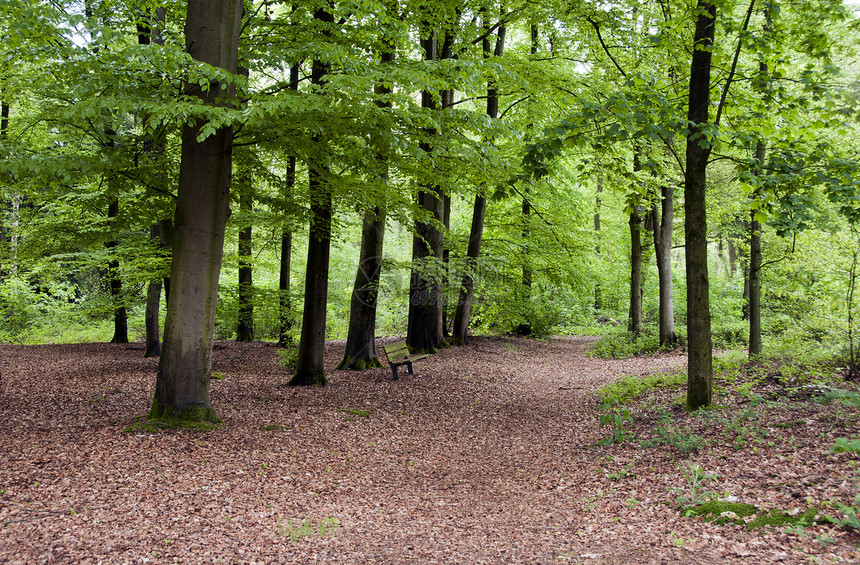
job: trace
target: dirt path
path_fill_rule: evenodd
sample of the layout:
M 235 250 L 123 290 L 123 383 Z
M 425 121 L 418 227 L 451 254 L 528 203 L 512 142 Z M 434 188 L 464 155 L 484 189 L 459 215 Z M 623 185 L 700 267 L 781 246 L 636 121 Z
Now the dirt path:
M 777 532 L 764 535 L 679 517 L 670 487 L 679 485 L 678 455 L 667 449 L 638 449 L 634 446 L 594 447 L 607 432 L 598 428 L 595 389 L 623 374 L 644 374 L 683 365 L 683 356 L 669 355 L 611 362 L 585 356 L 590 338 L 566 338 L 542 342 L 502 338 L 474 340 L 469 346 L 444 351 L 416 365 L 416 375 L 391 381 L 389 368 L 359 372 L 335 372 L 343 344 L 329 343 L 325 359 L 332 385 L 323 389 L 289 389 L 272 345 L 223 342 L 216 347 L 213 369 L 227 377 L 212 383 L 212 402 L 227 426 L 215 432 L 121 433 L 133 417 L 147 412 L 153 391 L 156 360 L 142 359 L 141 345 L 0 346 L 0 532 L 0 562 L 211 563 L 644 563 L 803 562 L 811 553 L 827 561 L 827 555 L 814 547 L 791 547 Z M 700 457 L 710 465 L 744 464 L 746 455 L 712 449 Z M 287 524 L 313 523 L 315 534 L 293 541 Z M 749 468 L 750 480 L 736 489 L 754 489 L 766 472 Z M 855 540 L 845 538 L 835 550 L 849 556 Z M 319 525 L 335 524 L 333 531 L 319 536 Z

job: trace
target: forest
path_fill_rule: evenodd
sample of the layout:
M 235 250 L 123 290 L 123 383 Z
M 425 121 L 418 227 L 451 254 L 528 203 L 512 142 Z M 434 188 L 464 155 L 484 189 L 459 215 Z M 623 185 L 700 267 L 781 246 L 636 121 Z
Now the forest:
M 462 429 L 530 429 L 521 436 L 546 449 L 604 449 L 601 478 L 635 479 L 630 441 L 672 451 L 650 469 L 680 468 L 688 489 L 677 504 L 686 518 L 706 503 L 737 498 L 701 489 L 719 476 L 687 458 L 725 440 L 733 451 L 777 449 L 785 471 L 814 442 L 821 493 L 803 495 L 814 517 L 789 524 L 803 548 L 776 535 L 748 553 L 720 549 L 723 558 L 815 555 L 826 562 L 858 558 L 858 375 L 857 281 L 860 276 L 860 17 L 844 0 L 624 0 L 605 2 L 342 0 L 0 0 L 0 348 L 0 411 L 10 429 L 83 426 L 120 454 L 116 429 L 148 443 L 161 430 L 184 442 L 189 429 L 216 445 L 218 434 L 254 434 L 315 429 L 310 442 L 347 454 L 362 442 L 342 434 L 345 421 L 358 420 L 372 436 L 396 429 L 415 454 L 439 433 L 465 453 L 444 417 L 458 416 Z M 428 553 L 473 562 L 532 562 L 536 555 L 614 563 L 611 552 L 560 549 L 542 538 L 526 553 L 496 554 L 461 530 L 457 549 L 423 546 Z M 279 541 L 316 538 L 362 558 L 398 562 L 406 557 L 328 540 L 327 525 L 359 535 L 361 519 L 318 501 L 310 533 L 276 521 Z M 384 346 L 402 339 L 416 356 L 416 375 L 393 382 Z M 684 528 L 664 516 L 675 561 L 684 562 L 708 543 L 675 535 Z M 29 535 L 8 526 L 47 516 L 9 504 L 0 517 L 18 544 Z M 24 472 L 10 455 L 0 485 L 0 502 Z M 486 459 L 479 466 L 516 476 L 516 461 Z M 384 420 L 423 406 L 437 411 L 407 423 Z M 49 399 L 55 405 L 16 411 L 25 398 Z M 310 449 L 296 465 L 330 468 Z M 538 422 L 571 435 L 538 439 Z M 588 413 L 596 430 L 570 419 L 570 411 Z M 786 434 L 805 421 L 808 445 Z M 787 443 L 782 449 L 757 431 L 768 428 Z M 41 381 L 47 374 L 71 388 L 62 392 Z M 147 444 L 156 458 L 170 459 L 165 445 Z M 618 562 L 646 562 L 632 547 Z M 517 502 L 478 498 L 488 508 Z M 499 403 L 506 420 L 479 402 Z M 121 540 L 102 555 L 124 555 Z M 585 452 L 560 456 L 568 466 Z M 563 472 L 551 487 L 567 489 Z M 252 457 L 257 468 L 276 463 Z

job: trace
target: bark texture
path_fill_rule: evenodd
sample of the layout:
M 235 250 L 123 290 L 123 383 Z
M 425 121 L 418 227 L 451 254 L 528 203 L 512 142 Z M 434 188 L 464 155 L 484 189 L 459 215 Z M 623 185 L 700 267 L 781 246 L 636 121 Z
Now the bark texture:
M 326 313 L 331 240 L 332 202 L 329 173 L 325 162 L 317 158 L 309 164 L 309 191 L 311 199 L 311 223 L 309 239 L 302 326 L 295 371 L 288 384 L 292 386 L 323 386 L 327 384 L 324 368 Z M 311 83 L 316 86 L 324 86 L 324 77 L 332 70 L 329 63 L 317 59 L 312 62 Z M 330 36 L 333 17 L 329 7 L 316 9 L 313 17 L 323 26 L 323 35 Z M 312 138 L 315 144 L 325 143 L 319 135 Z
M 466 270 L 463 275 L 453 326 L 452 336 L 454 344 L 463 345 L 467 343 L 469 325 L 474 294 L 475 279 L 483 235 L 487 201 L 486 197 L 479 193 L 474 200 L 472 219 L 466 257 Z M 506 30 L 504 24 L 498 27 L 495 46 L 492 52 L 489 33 L 489 24 L 485 22 L 485 30 L 488 35 L 483 41 L 483 52 L 486 59 L 503 56 Z M 498 119 L 499 99 L 498 90 L 495 82 L 489 81 L 487 87 L 487 100 L 486 113 L 489 118 Z M 530 211 L 530 206 L 525 198 L 523 204 L 523 214 L 524 220 Z M 524 261 L 523 270 L 523 278 L 525 286 L 527 268 Z M 531 275 L 529 271 L 528 276 L 529 286 Z
M 677 340 L 675 328 L 672 265 L 671 260 L 671 254 L 673 235 L 673 187 L 665 183 L 661 188 L 661 199 L 659 204 L 655 203 L 651 210 L 652 217 L 656 264 L 658 272 L 659 298 L 658 313 L 658 326 L 659 342 L 661 346 L 670 347 L 674 346 Z
M 200 123 L 183 126 L 181 159 L 175 217 L 170 297 L 167 309 L 163 350 L 159 362 L 158 373 L 150 418 L 195 421 L 217 421 L 209 396 L 212 344 L 219 277 L 223 252 L 224 230 L 227 218 L 232 161 L 232 128 L 222 128 L 202 141 L 197 140 Z M 241 0 L 189 0 L 185 32 L 189 54 L 197 60 L 235 73 L 237 69 L 238 39 L 243 7 Z M 194 86 L 188 91 L 208 104 L 229 104 L 232 93 L 215 83 L 205 92 Z
M 441 309 L 441 282 L 438 275 L 439 265 L 442 260 L 443 237 L 440 228 L 444 213 L 444 200 L 438 186 L 431 182 L 422 187 L 416 199 L 418 205 L 431 215 L 433 221 L 416 220 L 412 252 L 412 269 L 410 279 L 410 293 L 406 340 L 411 352 L 434 353 L 441 342 L 441 325 L 437 317 Z M 434 61 L 438 60 L 436 31 L 425 30 L 421 43 L 425 61 Z M 439 104 L 430 92 L 426 91 L 422 94 L 422 107 L 435 111 L 439 110 Z M 433 148 L 429 140 L 421 143 L 422 149 L 429 154 Z M 438 133 L 434 130 L 429 130 L 425 133 L 430 138 Z
M 690 130 L 686 145 L 685 196 L 685 215 L 688 351 L 687 407 L 692 410 L 710 405 L 712 398 L 712 346 L 707 255 L 706 176 L 711 146 L 708 136 L 711 68 L 716 14 L 716 5 L 710 0 L 698 0 L 690 83 L 688 118 Z
M 378 207 L 364 216 L 363 221 L 359 263 L 354 283 L 351 304 L 349 324 L 344 356 L 337 369 L 353 369 L 360 370 L 382 366 L 377 356 L 375 348 L 375 322 L 382 262 L 385 225 L 385 215 L 383 210 Z

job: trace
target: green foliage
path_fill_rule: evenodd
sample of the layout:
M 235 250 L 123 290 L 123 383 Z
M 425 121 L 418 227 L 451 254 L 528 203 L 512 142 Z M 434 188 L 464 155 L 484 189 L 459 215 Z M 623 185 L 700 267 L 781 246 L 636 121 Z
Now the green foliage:
M 688 427 L 684 428 L 678 427 L 671 414 L 667 410 L 662 410 L 659 417 L 658 423 L 654 428 L 650 439 L 640 439 L 640 444 L 644 447 L 669 446 L 674 448 L 684 455 L 689 455 L 698 451 L 704 447 L 706 440 L 702 437 L 692 433 Z
M 276 532 L 279 537 L 285 538 L 289 538 L 291 543 L 297 543 L 303 539 L 317 536 L 324 537 L 331 535 L 339 528 L 339 521 L 334 517 L 327 517 L 316 523 L 309 518 L 298 521 L 295 525 L 290 521 L 283 523 L 278 515 L 276 518 Z
M 627 375 L 603 387 L 598 393 L 601 403 L 612 402 L 619 404 L 626 404 L 650 391 L 678 390 L 686 384 L 686 374 L 679 372 L 665 372 L 641 376 Z
M 622 443 L 629 438 L 629 434 L 624 430 L 625 424 L 633 424 L 633 418 L 628 408 L 619 403 L 616 398 L 605 398 L 601 404 L 600 409 L 599 423 L 601 428 L 610 425 L 612 433 L 611 437 L 602 440 L 598 443 L 602 445 L 608 445 L 614 443 Z
M 660 351 L 658 335 L 650 328 L 637 337 L 632 333 L 620 327 L 604 331 L 601 338 L 595 345 L 592 351 L 596 357 L 620 359 L 633 356 L 654 353 Z
M 699 505 L 714 499 L 717 497 L 717 493 L 709 490 L 705 490 L 705 483 L 718 479 L 718 475 L 705 472 L 702 466 L 691 462 L 685 465 L 679 465 L 686 486 L 682 488 L 676 487 L 671 488 L 677 493 L 676 500 L 676 505 L 680 508 Z

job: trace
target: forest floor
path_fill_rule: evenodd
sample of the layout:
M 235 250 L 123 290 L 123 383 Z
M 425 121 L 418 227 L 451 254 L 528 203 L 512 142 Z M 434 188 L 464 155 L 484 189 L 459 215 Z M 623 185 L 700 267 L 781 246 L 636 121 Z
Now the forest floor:
M 720 408 L 698 416 L 689 415 L 674 402 L 684 391 L 652 391 L 631 407 L 632 425 L 619 410 L 627 441 L 604 446 L 596 443 L 612 435 L 612 426 L 600 428 L 597 390 L 622 376 L 682 370 L 686 359 L 679 352 L 614 361 L 587 356 L 594 338 L 570 337 L 537 342 L 519 338 L 479 338 L 415 364 L 416 374 L 393 381 L 388 368 L 356 372 L 334 371 L 343 351 L 342 341 L 327 344 L 326 367 L 331 383 L 326 388 L 289 388 L 274 345 L 217 342 L 214 356 L 211 400 L 225 425 L 219 431 L 124 432 L 136 417 L 149 411 L 158 360 L 142 358 L 142 345 L 92 344 L 0 347 L 0 562 L 7 563 L 703 563 L 860 563 L 860 533 L 828 524 L 750 529 L 744 524 L 719 524 L 681 515 L 676 498 L 703 500 L 721 498 L 797 515 L 815 507 L 835 513 L 835 503 L 852 505 L 860 478 L 857 453 L 830 453 L 836 437 L 857 437 L 860 427 L 857 408 L 780 395 L 772 381 L 742 388 L 743 395 L 719 387 L 715 398 Z

